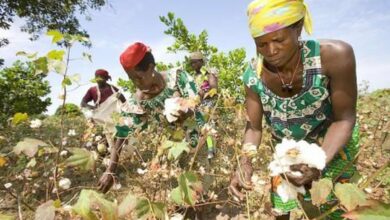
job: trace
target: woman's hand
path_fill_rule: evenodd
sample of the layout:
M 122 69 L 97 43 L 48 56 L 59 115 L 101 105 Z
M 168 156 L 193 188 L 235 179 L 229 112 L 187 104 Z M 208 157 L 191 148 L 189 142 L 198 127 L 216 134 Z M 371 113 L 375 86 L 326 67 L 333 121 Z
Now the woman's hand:
M 193 111 L 189 109 L 187 112 L 186 112 L 179 110 L 177 114 L 170 114 L 173 116 L 177 118 L 177 120 L 176 121 L 180 123 L 184 122 L 185 120 L 193 114 Z
M 290 166 L 291 172 L 285 173 L 286 176 L 289 182 L 298 187 L 312 183 L 314 180 L 318 180 L 321 176 L 321 171 L 315 168 L 312 168 L 305 164 L 295 164 Z M 303 175 L 300 176 L 294 175 L 292 172 L 299 172 Z M 284 177 L 284 174 L 280 176 Z
M 231 177 L 229 188 L 230 193 L 241 201 L 245 200 L 245 196 L 241 191 L 242 188 L 248 190 L 252 190 L 253 186 L 252 185 L 251 179 L 253 172 L 252 164 L 251 163 L 249 158 L 247 157 L 243 157 L 240 162 L 241 173 L 239 168 L 237 168 L 234 172 Z

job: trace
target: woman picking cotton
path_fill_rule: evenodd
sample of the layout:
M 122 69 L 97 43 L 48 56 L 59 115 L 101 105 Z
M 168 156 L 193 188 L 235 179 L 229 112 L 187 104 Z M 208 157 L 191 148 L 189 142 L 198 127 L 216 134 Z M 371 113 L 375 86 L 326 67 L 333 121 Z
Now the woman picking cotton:
M 358 135 L 355 127 L 357 90 L 356 81 L 355 60 L 353 50 L 347 43 L 336 40 L 312 40 L 302 41 L 300 36 L 303 26 L 307 33 L 311 35 L 312 29 L 311 18 L 306 4 L 301 0 L 254 0 L 248 7 L 249 26 L 251 34 L 254 39 L 258 56 L 257 62 L 246 70 L 243 77 L 245 83 L 247 112 L 248 118 L 240 163 L 243 178 L 239 178 L 241 173 L 236 171 L 231 179 L 230 190 L 236 196 L 244 200 L 244 195 L 240 192 L 241 188 L 250 189 L 252 172 L 251 157 L 256 156 L 256 148 L 260 145 L 262 134 L 262 122 L 263 116 L 270 128 L 275 143 L 280 143 L 285 139 L 318 144 L 323 151 L 326 165 L 324 169 L 304 163 L 300 163 L 289 166 L 290 172 L 284 173 L 283 178 L 287 178 L 288 182 L 297 187 L 310 187 L 312 181 L 322 178 L 338 178 L 337 181 L 347 181 L 353 174 L 356 169 L 352 166 L 347 166 L 357 153 L 358 148 L 357 141 Z M 278 213 L 277 219 L 288 219 L 290 211 L 298 207 L 298 202 L 294 198 L 284 202 L 276 191 L 279 177 L 273 177 L 271 198 L 274 209 Z M 293 155 L 305 154 L 305 152 L 293 151 L 291 149 L 284 152 Z M 335 219 L 341 213 L 334 213 Z M 310 195 L 305 195 L 306 200 L 310 199 Z
M 164 129 L 165 124 L 172 129 L 183 124 L 175 122 L 183 121 L 189 117 L 194 117 L 200 126 L 203 122 L 203 116 L 199 113 L 190 110 L 195 108 L 197 91 L 195 84 L 189 74 L 183 71 L 173 69 L 169 71 L 161 73 L 155 70 L 155 61 L 150 49 L 142 43 L 138 42 L 129 46 L 120 56 L 120 62 L 129 78 L 133 82 L 137 89 L 135 96 L 128 101 L 122 108 L 121 116 L 116 127 L 116 136 L 117 140 L 111 151 L 111 159 L 106 171 L 99 180 L 99 190 L 106 192 L 110 189 L 114 182 L 114 177 L 122 147 L 126 139 L 136 130 L 143 130 L 152 122 L 156 123 Z M 188 141 L 193 147 L 196 146 L 198 139 L 198 129 L 191 128 L 187 128 L 188 134 Z

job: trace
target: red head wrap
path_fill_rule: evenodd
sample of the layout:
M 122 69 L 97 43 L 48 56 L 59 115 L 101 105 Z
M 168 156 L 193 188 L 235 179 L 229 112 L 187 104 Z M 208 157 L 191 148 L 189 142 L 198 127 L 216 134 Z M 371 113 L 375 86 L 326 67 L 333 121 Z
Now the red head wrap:
M 144 44 L 140 42 L 136 42 L 128 47 L 120 56 L 120 62 L 124 69 L 127 70 L 133 69 L 144 57 L 145 55 L 149 50 L 149 48 Z
M 103 69 L 99 69 L 95 71 L 95 76 L 99 76 L 105 79 L 111 79 L 111 77 L 108 72 L 109 71 L 107 71 Z

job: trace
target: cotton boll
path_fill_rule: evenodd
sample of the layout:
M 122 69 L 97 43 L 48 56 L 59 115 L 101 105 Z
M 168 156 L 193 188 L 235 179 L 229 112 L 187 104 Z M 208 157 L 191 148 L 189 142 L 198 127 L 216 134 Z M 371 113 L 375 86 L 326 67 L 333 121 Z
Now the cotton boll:
M 71 181 L 67 178 L 61 178 L 63 179 L 59 180 L 58 184 L 61 189 L 69 189 L 71 185 Z
M 316 168 L 321 170 L 325 168 L 326 162 L 326 155 L 322 148 L 315 144 L 312 144 L 302 147 L 302 154 L 300 155 L 300 159 L 306 164 L 310 167 Z
M 99 153 L 103 153 L 106 152 L 107 149 L 105 144 L 103 144 L 101 143 L 97 145 L 97 149 Z
M 173 122 L 177 120 L 177 117 L 173 115 L 177 115 L 179 110 L 180 110 L 179 97 L 173 97 L 175 98 L 170 98 L 165 100 L 164 105 L 164 109 L 163 113 L 166 117 L 169 123 Z
M 277 176 L 281 174 L 282 173 L 288 172 L 290 171 L 290 167 L 289 165 L 285 166 L 287 165 L 281 165 L 279 162 L 279 160 L 275 160 L 273 161 L 269 164 L 268 168 L 271 172 L 270 176 Z M 281 158 L 280 161 L 282 160 Z
M 8 188 L 12 187 L 12 183 L 8 183 L 4 184 L 4 186 L 6 189 L 10 189 Z
M 281 198 L 281 199 L 284 203 L 288 201 L 288 200 L 292 200 L 297 198 L 298 193 L 304 194 L 305 192 L 305 190 L 303 186 L 299 187 L 296 187 L 288 183 L 287 181 L 283 180 L 282 180 L 280 184 L 277 188 L 277 193 Z
M 326 161 L 326 157 L 325 153 L 322 148 L 315 144 L 311 144 L 307 142 L 302 140 L 297 142 L 293 140 L 283 139 L 280 144 L 276 145 L 274 154 L 273 155 L 273 159 L 268 167 L 271 172 L 270 175 L 275 176 L 281 175 L 282 173 L 289 172 L 297 177 L 302 176 L 302 172 L 295 171 L 291 172 L 290 166 L 296 164 L 306 164 L 310 167 L 321 169 L 325 168 Z M 277 194 L 281 197 L 283 202 L 287 202 L 289 200 L 297 198 L 297 193 L 305 194 L 305 189 L 302 187 L 297 187 L 289 183 L 283 179 L 280 184 L 277 188 Z
M 169 219 L 172 220 L 183 220 L 184 218 L 184 216 L 178 213 L 176 213 Z
M 149 171 L 146 169 L 137 168 L 137 173 L 141 175 L 143 175 Z
M 302 173 L 298 171 L 291 171 L 290 173 L 295 176 L 297 177 L 301 177 L 302 175 Z
M 34 119 L 36 120 L 32 120 L 30 126 L 32 128 L 37 128 L 41 127 L 42 123 L 42 121 L 38 119 Z

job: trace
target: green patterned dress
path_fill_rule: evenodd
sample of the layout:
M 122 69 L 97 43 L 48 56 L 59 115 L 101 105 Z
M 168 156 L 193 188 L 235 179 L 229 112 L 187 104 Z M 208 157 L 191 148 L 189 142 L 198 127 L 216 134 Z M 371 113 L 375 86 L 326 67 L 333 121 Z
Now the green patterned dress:
M 243 79 L 246 86 L 251 89 L 259 95 L 263 107 L 264 115 L 267 124 L 271 130 L 273 138 L 276 143 L 280 142 L 284 138 L 290 138 L 296 140 L 304 140 L 321 144 L 327 130 L 332 121 L 332 106 L 329 91 L 329 78 L 322 74 L 320 52 L 320 45 L 318 41 L 310 40 L 304 42 L 302 51 L 303 71 L 303 83 L 302 90 L 297 94 L 291 97 L 284 98 L 276 95 L 269 89 L 257 75 L 253 66 L 249 66 L 243 75 Z M 356 125 L 351 140 L 327 166 L 323 172 L 323 177 L 334 179 L 338 177 L 337 181 L 345 182 L 349 180 L 355 171 L 355 167 L 351 166 L 343 171 L 344 167 L 352 161 L 358 150 L 358 130 Z M 297 200 L 291 200 L 283 203 L 280 197 L 275 192 L 271 192 L 271 198 L 275 209 L 283 213 L 288 212 L 298 207 Z M 305 199 L 310 199 L 310 195 L 306 195 Z
M 141 129 L 142 130 L 146 128 L 151 120 L 156 120 L 161 122 L 167 118 L 163 115 L 164 107 L 164 103 L 167 98 L 171 98 L 177 91 L 181 97 L 193 97 L 197 95 L 197 89 L 193 79 L 187 72 L 173 69 L 162 74 L 166 82 L 166 87 L 156 96 L 151 99 L 139 101 L 133 97 L 129 99 L 127 105 L 122 110 L 120 117 L 116 126 L 116 137 L 121 138 L 126 138 L 137 129 Z M 189 131 L 191 140 L 190 141 L 192 147 L 196 146 L 198 139 L 198 129 L 193 129 L 195 130 Z M 198 126 L 203 125 L 204 121 L 202 113 L 196 112 L 195 117 Z

